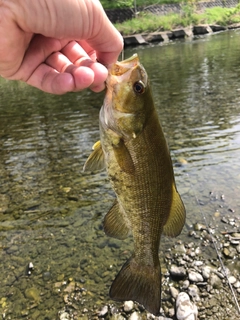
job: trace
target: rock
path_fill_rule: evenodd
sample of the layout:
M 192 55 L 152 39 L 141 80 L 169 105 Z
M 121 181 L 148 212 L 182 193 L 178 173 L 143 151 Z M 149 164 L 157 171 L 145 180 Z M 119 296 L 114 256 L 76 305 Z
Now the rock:
M 186 275 L 186 269 L 183 267 L 179 267 L 175 265 L 171 265 L 170 272 L 171 276 L 177 278 L 181 279 L 185 277 Z
M 212 30 L 209 25 L 196 25 L 198 26 L 194 26 L 193 29 L 193 34 L 196 35 L 200 35 L 205 34 L 212 33 Z
M 189 297 L 187 293 L 183 292 L 181 292 L 178 296 L 176 302 L 176 316 L 178 320 L 197 320 L 198 311 L 196 305 L 195 305 L 191 302 Z
M 233 259 L 235 257 L 236 253 L 236 252 L 235 248 L 229 247 L 230 248 L 225 247 L 224 249 L 223 247 L 223 253 L 225 257 L 229 259 Z
M 136 312 L 134 312 L 130 315 L 129 320 L 138 320 L 142 319 L 142 318 L 140 313 L 135 311 Z
M 132 301 L 125 301 L 124 304 L 123 308 L 125 312 L 129 312 L 133 310 L 134 308 L 134 302 Z
M 200 301 L 199 290 L 197 286 L 193 284 L 191 284 L 188 288 L 188 292 L 189 296 L 191 296 L 194 301 Z
M 182 289 L 186 290 L 189 286 L 190 284 L 189 280 L 186 280 L 183 282 Z
M 179 38 L 185 38 L 186 34 L 184 29 L 174 29 L 176 30 L 172 30 L 173 37 L 174 39 Z
M 113 315 L 112 315 L 110 319 L 111 320 L 123 320 L 127 319 L 120 314 L 118 313 Z
M 108 313 L 108 306 L 106 305 L 99 311 L 98 316 L 101 317 L 105 317 Z
M 192 270 L 190 270 L 188 274 L 188 277 L 190 281 L 195 282 L 203 282 L 204 279 L 203 278 L 201 274 Z
M 204 279 L 209 279 L 210 277 L 211 271 L 212 273 L 212 268 L 209 266 L 206 266 L 202 267 L 202 275 Z
M 25 291 L 25 297 L 28 299 L 33 300 L 38 303 L 40 300 L 40 294 L 37 288 L 35 287 L 30 287 L 32 288 L 27 288 Z
M 133 35 L 124 37 L 124 44 L 127 45 L 132 45 L 147 44 L 147 43 L 144 38 L 141 34 L 136 34 L 138 35 Z
M 217 32 L 226 30 L 227 28 L 223 26 L 217 25 L 210 25 L 210 29 L 211 28 L 213 32 Z M 221 199 L 224 200 L 224 195 L 221 195 Z
M 63 312 L 60 316 L 59 319 L 62 320 L 69 320 L 70 318 L 69 314 L 67 312 Z
M 220 289 L 222 285 L 221 279 L 215 274 L 211 274 L 210 279 L 209 277 L 209 282 L 214 289 Z
M 228 282 L 229 280 L 230 284 L 234 284 L 237 280 L 234 276 L 230 276 L 229 278 L 228 276 Z
M 170 289 L 171 296 L 175 299 L 176 299 L 179 293 L 179 291 L 175 288 L 171 286 Z
M 143 35 L 143 38 L 148 42 L 159 42 L 166 41 L 166 37 L 168 41 L 168 38 L 166 34 L 167 33 L 155 32 L 154 33 L 150 33 L 146 35 Z

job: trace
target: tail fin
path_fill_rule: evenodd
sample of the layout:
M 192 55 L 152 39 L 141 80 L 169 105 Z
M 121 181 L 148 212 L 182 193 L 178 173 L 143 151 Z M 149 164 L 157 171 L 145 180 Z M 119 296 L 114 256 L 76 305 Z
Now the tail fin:
M 125 263 L 113 282 L 109 292 L 110 296 L 113 300 L 124 301 L 132 300 L 137 302 L 141 304 L 151 313 L 155 315 L 159 315 L 161 304 L 161 273 L 159 260 L 157 266 L 144 266 L 137 264 L 134 257 L 133 257 Z

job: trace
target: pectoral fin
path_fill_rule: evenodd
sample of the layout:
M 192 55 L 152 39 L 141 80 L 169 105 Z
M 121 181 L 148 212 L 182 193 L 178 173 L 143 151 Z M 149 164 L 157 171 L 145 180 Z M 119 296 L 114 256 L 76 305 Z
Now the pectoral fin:
M 105 164 L 104 155 L 100 141 L 98 141 L 92 146 L 93 151 L 88 158 L 83 168 L 83 171 L 90 171 L 101 170 L 105 168 Z
M 123 171 L 129 174 L 133 174 L 135 170 L 135 167 L 131 156 L 123 140 L 121 139 L 120 138 L 117 144 L 113 144 L 113 148 L 114 154 L 118 163 L 118 164 Z
M 163 229 L 163 234 L 169 236 L 174 237 L 178 236 L 181 232 L 185 222 L 185 215 L 186 217 L 185 209 L 184 205 L 179 194 L 176 189 L 175 185 L 174 183 L 173 188 L 172 203 L 169 217 Z
M 123 240 L 127 237 L 130 232 L 129 226 L 127 224 L 126 219 L 116 199 L 113 205 L 105 217 L 103 222 L 104 226 L 104 230 L 105 232 L 108 236 Z

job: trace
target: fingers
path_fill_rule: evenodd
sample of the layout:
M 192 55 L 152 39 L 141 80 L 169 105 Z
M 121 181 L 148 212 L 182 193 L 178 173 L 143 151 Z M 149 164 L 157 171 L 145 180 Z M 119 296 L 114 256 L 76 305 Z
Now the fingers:
M 104 83 L 107 77 L 107 69 L 102 64 L 92 61 L 87 54 L 78 43 L 72 41 L 62 48 L 61 52 L 56 52 L 50 55 L 44 62 L 40 64 L 28 78 L 27 83 L 44 91 L 56 94 L 62 94 L 71 91 L 78 91 L 90 87 L 90 89 L 96 92 L 102 91 L 105 87 Z

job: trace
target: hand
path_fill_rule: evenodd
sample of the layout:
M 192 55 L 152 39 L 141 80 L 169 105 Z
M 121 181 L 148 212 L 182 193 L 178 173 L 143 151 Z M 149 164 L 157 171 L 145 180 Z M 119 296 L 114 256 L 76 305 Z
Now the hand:
M 46 92 L 57 94 L 61 94 L 71 91 L 77 91 L 89 88 L 96 92 L 103 90 L 105 86 L 104 82 L 107 77 L 107 66 L 115 62 L 123 47 L 123 41 L 121 36 L 108 19 L 99 1 L 95 0 L 4 0 L 0 0 L 0 75 L 6 79 L 15 80 L 21 80 Z

